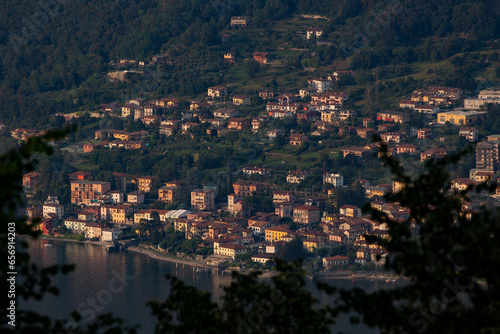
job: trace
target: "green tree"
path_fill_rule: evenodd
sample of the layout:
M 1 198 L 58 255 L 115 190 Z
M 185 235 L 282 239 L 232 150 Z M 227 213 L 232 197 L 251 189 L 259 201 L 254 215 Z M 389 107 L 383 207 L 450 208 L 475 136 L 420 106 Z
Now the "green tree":
M 305 257 L 305 253 L 304 248 L 301 239 L 297 237 L 291 241 L 282 246 L 279 251 L 279 258 L 283 260 L 284 261 L 289 261 L 287 262 L 294 261 L 299 259 L 303 259 Z
M 35 264 L 31 263 L 28 248 L 28 244 L 25 240 L 16 238 L 13 234 L 27 236 L 35 239 L 40 236 L 40 232 L 36 228 L 40 220 L 36 220 L 31 224 L 27 224 L 25 219 L 17 214 L 17 209 L 24 206 L 22 195 L 22 174 L 33 171 L 34 165 L 32 155 L 36 153 L 53 154 L 53 149 L 49 142 L 66 137 L 70 130 L 60 130 L 58 131 L 50 131 L 44 136 L 31 138 L 17 150 L 10 151 L 0 157 L 0 178 L 3 183 L 0 189 L 0 224 L 4 237 L 0 238 L 0 249 L 4 260 L 0 265 L 1 289 L 7 294 L 10 289 L 10 280 L 13 276 L 8 272 L 17 271 L 17 279 L 24 283 L 16 285 L 14 297 L 2 298 L 0 314 L 4 320 L 0 325 L 1 333 L 77 333 L 94 333 L 98 330 L 109 333 L 136 333 L 134 328 L 124 326 L 122 321 L 108 314 L 99 315 L 91 324 L 78 323 L 82 319 L 77 313 L 73 313 L 70 319 L 64 321 L 52 319 L 34 312 L 17 307 L 21 301 L 33 299 L 41 299 L 47 294 L 58 295 L 58 288 L 51 282 L 51 278 L 59 273 L 66 274 L 74 269 L 74 265 L 53 265 L 42 268 Z M 12 249 L 15 244 L 15 261 L 11 261 Z M 6 308 L 16 306 L 15 316 Z
M 260 70 L 260 66 L 258 62 L 252 59 L 249 60 L 244 63 L 244 70 L 247 75 L 251 78 L 254 78 L 256 74 L 258 74 Z

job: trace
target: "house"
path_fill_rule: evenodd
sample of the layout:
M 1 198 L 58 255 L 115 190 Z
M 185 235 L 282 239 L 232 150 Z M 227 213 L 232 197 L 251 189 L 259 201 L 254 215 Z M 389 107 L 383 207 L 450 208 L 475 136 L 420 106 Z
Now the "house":
M 243 95 L 235 95 L 233 98 L 233 104 L 238 106 L 241 105 L 247 105 L 251 104 L 251 100 L 250 97 Z
M 189 130 L 189 129 L 194 128 L 199 126 L 199 123 L 188 122 L 181 124 L 182 132 L 180 133 L 185 134 L 187 134 Z
M 220 35 L 221 39 L 222 44 L 223 43 L 227 43 L 231 41 L 231 35 L 227 34 L 222 34 Z
M 323 266 L 328 269 L 328 268 L 332 268 L 332 267 L 341 265 L 346 264 L 348 264 L 349 260 L 349 258 L 345 256 L 336 255 L 338 256 L 327 257 L 323 258 Z
M 253 175 L 268 176 L 272 173 L 269 170 L 263 167 L 244 167 L 242 170 L 243 173 L 247 175 Z
M 362 215 L 361 209 L 355 206 L 347 205 L 343 205 L 345 206 L 340 207 L 340 215 L 355 218 L 360 218 Z
M 438 113 L 440 109 L 439 106 L 433 105 L 418 105 L 413 109 L 416 111 L 423 114 L 434 114 Z
M 294 114 L 290 111 L 278 110 L 273 110 L 269 112 L 269 116 L 272 118 L 278 118 L 293 117 Z M 268 102 L 268 106 L 269 108 L 269 104 Z
M 69 180 L 91 180 L 92 178 L 92 174 L 87 172 L 82 171 L 78 171 L 76 172 L 67 174 Z
M 323 184 L 327 184 L 328 183 L 334 185 L 334 187 L 343 187 L 343 176 L 339 174 L 328 173 L 324 173 L 326 174 L 323 174 Z
M 349 148 L 342 149 L 343 154 L 343 158 L 346 158 L 347 155 L 351 154 L 357 157 L 361 158 L 365 158 L 369 157 L 372 153 L 372 150 L 362 147 L 347 147 Z
M 182 192 L 184 187 L 184 181 L 179 181 L 175 180 L 177 181 L 171 181 L 164 184 L 166 185 L 158 189 L 158 199 L 160 202 L 169 203 L 175 203 L 180 201 L 182 196 Z
M 481 120 L 486 117 L 487 113 L 486 111 L 473 111 L 456 110 L 452 111 L 446 112 L 441 112 L 437 113 L 437 122 L 440 124 L 445 124 L 448 122 L 453 125 L 466 126 L 477 122 Z
M 248 249 L 244 246 L 232 243 L 226 243 L 219 246 L 218 249 L 217 255 L 227 256 L 232 258 L 235 259 L 236 255 L 243 254 L 248 252 Z
M 288 183 L 292 183 L 297 184 L 304 180 L 307 175 L 307 172 L 305 171 L 291 170 L 293 171 L 289 171 L 286 179 Z
M 306 29 L 306 39 L 308 40 L 314 37 L 319 38 L 323 33 L 323 28 L 314 27 L 310 27 Z
M 417 138 L 425 140 L 431 138 L 432 132 L 433 131 L 429 128 L 422 128 L 417 131 Z
M 385 111 L 381 112 L 377 112 L 377 120 L 389 122 L 400 123 L 404 123 L 409 122 L 410 118 L 410 115 L 406 113 L 394 111 Z
M 349 76 L 353 76 L 354 74 L 354 70 L 338 70 L 334 72 L 333 73 L 329 78 L 330 80 L 335 81 L 333 80 L 337 81 L 341 79 L 343 77 Z
M 25 192 L 33 192 L 35 189 L 35 187 L 39 180 L 40 174 L 36 172 L 29 172 L 31 173 L 24 174 L 23 177 L 23 188 Z
M 217 108 L 213 113 L 214 117 L 226 119 L 236 117 L 240 115 L 240 113 L 239 111 L 235 109 L 225 108 Z
M 318 89 L 315 87 L 308 87 L 300 89 L 299 90 L 299 96 L 302 98 L 306 97 L 318 92 Z
M 55 215 L 59 218 L 63 218 L 64 214 L 64 206 L 60 204 L 54 203 L 45 203 L 43 206 L 43 217 L 45 218 L 49 218 L 52 216 L 50 215 Z
M 82 149 L 83 147 L 83 153 L 87 153 L 91 152 L 95 149 L 96 145 L 87 143 L 88 144 L 83 144 Z
M 128 193 L 127 196 L 127 202 L 130 203 L 140 204 L 144 203 L 145 195 L 143 192 L 139 191 L 133 191 L 135 192 Z
M 306 239 L 302 241 L 303 247 L 303 248 L 310 252 L 314 252 L 316 250 L 320 248 L 325 247 L 325 243 L 323 240 L 315 239 Z
M 377 125 L 377 131 L 382 132 L 388 132 L 396 126 L 395 124 L 388 123 L 385 123 Z
M 228 194 L 228 205 L 227 209 L 231 214 L 236 215 L 239 213 L 243 214 L 244 208 L 243 210 L 243 205 L 242 198 L 234 194 L 230 194 L 229 196 Z
M 291 191 L 281 190 L 277 190 L 273 192 L 273 204 L 278 204 L 284 202 L 290 202 L 294 200 L 293 194 Z
M 229 129 L 225 128 L 213 126 L 211 126 L 207 128 L 206 132 L 209 136 L 214 137 L 221 137 L 227 134 Z
M 43 207 L 41 206 L 31 206 L 26 209 L 26 217 L 31 220 L 35 219 L 36 218 L 43 218 Z
M 372 134 L 375 134 L 376 132 L 376 130 L 371 128 L 358 128 L 357 130 L 356 128 L 357 135 L 361 137 L 362 138 L 366 139 L 367 138 L 371 138 Z
M 76 218 L 69 218 L 64 221 L 64 224 L 68 230 L 75 234 L 78 234 L 84 231 L 85 231 L 85 227 L 88 222 L 83 220 L 80 220 Z
M 282 238 L 291 233 L 291 231 L 289 228 L 282 225 L 277 225 L 279 226 L 273 226 L 265 229 L 265 240 L 268 244 L 273 242 L 278 241 Z
M 263 99 L 270 99 L 274 98 L 274 92 L 272 90 L 266 89 L 264 89 L 259 91 L 259 97 Z
M 37 131 L 35 130 L 30 130 L 22 128 L 18 128 L 20 129 L 17 129 L 10 131 L 11 135 L 12 138 L 21 140 L 26 141 L 30 138 L 35 136 L 37 133 Z
M 406 135 L 403 134 L 398 132 L 389 132 L 387 133 L 381 134 L 381 138 L 383 142 L 388 143 L 401 143 L 405 141 L 406 139 Z
M 111 201 L 116 204 L 125 202 L 124 201 L 124 193 L 118 190 L 113 190 L 108 193 L 111 198 Z
M 453 179 L 451 182 L 450 188 L 453 190 L 460 191 L 464 191 L 468 189 L 470 187 L 477 185 L 477 182 L 473 181 L 469 178 L 456 178 L 458 179 Z
M 316 78 L 318 79 L 310 79 L 309 78 L 308 83 L 310 87 L 315 89 L 317 93 L 324 93 L 329 89 L 331 85 L 331 81 L 326 79 Z
M 264 118 L 260 117 L 254 117 L 251 123 L 252 127 L 252 131 L 257 133 L 261 125 L 264 121 Z
M 196 189 L 191 192 L 191 207 L 192 207 L 201 211 L 209 211 L 215 209 L 215 191 L 207 189 Z
M 396 154 L 408 153 L 410 154 L 415 152 L 417 148 L 417 146 L 410 144 L 400 144 L 402 145 L 398 145 L 394 148 L 396 149 Z
M 210 107 L 210 105 L 208 102 L 204 101 L 193 101 L 190 106 L 190 110 L 193 111 L 198 111 Z
M 234 195 L 241 197 L 251 196 L 254 192 L 258 192 L 265 189 L 269 187 L 269 185 L 268 184 L 259 182 L 242 180 L 239 180 L 233 183 L 233 185 Z
M 142 192 L 147 193 L 151 192 L 154 180 L 156 179 L 156 177 L 150 176 L 143 176 L 139 177 L 136 177 L 132 179 L 132 183 L 136 184 L 137 188 L 137 190 Z
M 349 99 L 349 94 L 345 92 L 327 92 L 325 93 L 319 93 L 311 95 L 311 102 L 313 105 L 324 104 L 332 104 L 341 105 Z
M 321 121 L 323 121 L 329 123 L 336 123 L 343 122 L 351 118 L 355 117 L 356 113 L 351 111 L 343 110 L 337 110 L 333 111 L 329 110 L 324 110 L 326 111 L 321 111 Z
M 177 107 L 179 103 L 179 100 L 175 98 L 162 98 L 160 99 L 152 101 L 157 105 L 161 107 L 166 107 L 168 108 Z
M 231 17 L 231 19 L 230 23 L 231 27 L 246 28 L 248 27 L 250 21 L 249 21 L 248 17 L 240 16 L 233 16 L 235 17 Z
M 493 179 L 493 177 L 495 173 L 493 170 L 487 170 L 474 168 L 470 170 L 469 174 L 469 178 L 473 181 L 478 182 L 485 182 Z
M 214 86 L 208 88 L 208 97 L 215 98 L 225 99 L 228 95 L 228 88 L 223 86 Z
M 122 232 L 121 230 L 113 229 L 109 229 L 103 228 L 102 231 L 101 241 L 108 242 L 110 242 L 115 241 Z
M 478 140 L 478 130 L 474 127 L 461 127 L 459 131 L 459 136 L 461 137 L 465 137 L 468 141 L 475 142 Z
M 291 202 L 282 202 L 275 205 L 275 214 L 281 218 L 288 217 L 286 218 L 291 218 L 293 215 L 293 203 Z
M 306 135 L 302 134 L 291 134 L 289 138 L 289 141 L 290 145 L 295 146 L 300 146 L 301 143 L 308 141 L 308 137 Z
M 102 236 L 102 229 L 103 229 L 105 225 L 100 223 L 86 223 L 84 231 L 85 237 L 90 239 L 93 238 L 101 238 Z
M 293 210 L 293 221 L 300 224 L 310 224 L 319 223 L 320 221 L 320 209 L 321 208 L 312 206 L 306 205 L 299 205 L 301 206 L 294 207 Z
M 153 56 L 152 57 L 152 61 L 155 63 L 165 63 L 167 60 L 167 56 L 165 55 L 158 54 Z
M 233 62 L 234 63 L 236 59 L 236 53 L 234 52 L 227 52 L 225 53 L 224 54 L 224 60 L 231 62 Z
M 254 255 L 251 257 L 252 261 L 264 264 L 269 261 L 273 262 L 275 260 L 276 256 L 275 254 L 256 254 L 258 255 Z
M 240 131 L 248 129 L 250 126 L 250 121 L 246 119 L 242 118 L 230 118 L 228 122 L 228 130 L 233 131 Z
M 267 52 L 254 52 L 253 55 L 254 60 L 261 64 L 266 64 L 270 62 L 270 54 Z
M 402 100 L 401 102 L 400 100 L 399 107 L 401 108 L 403 108 L 416 109 L 414 108 L 422 103 L 418 101 L 405 100 Z
M 444 148 L 434 147 L 433 147 L 421 153 L 421 161 L 423 161 L 430 158 L 434 159 L 438 159 L 448 155 L 448 150 Z
M 173 135 L 173 134 L 177 128 L 175 125 L 160 125 L 159 128 L 159 133 L 160 135 L 169 136 Z

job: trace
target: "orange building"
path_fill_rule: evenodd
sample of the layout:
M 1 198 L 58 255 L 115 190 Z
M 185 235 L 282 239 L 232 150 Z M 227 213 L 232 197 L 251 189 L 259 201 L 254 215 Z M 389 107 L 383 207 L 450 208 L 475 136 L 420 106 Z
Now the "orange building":
M 158 200 L 162 202 L 169 203 L 173 203 L 181 201 L 183 186 L 184 188 L 184 181 L 171 181 L 166 183 L 163 187 L 159 188 L 158 193 Z
M 233 187 L 234 193 L 236 196 L 243 197 L 252 195 L 253 192 L 257 192 L 261 190 L 265 189 L 269 186 L 267 184 L 258 182 L 242 180 L 233 183 Z
M 153 182 L 156 178 L 152 176 L 145 176 L 143 177 L 137 177 L 132 180 L 132 182 L 136 184 L 137 186 L 138 191 L 141 191 L 147 193 L 151 192 Z
M 111 185 L 109 182 L 87 181 L 71 181 L 71 203 L 79 205 L 80 204 L 86 204 L 97 203 L 98 199 L 104 194 L 111 190 Z

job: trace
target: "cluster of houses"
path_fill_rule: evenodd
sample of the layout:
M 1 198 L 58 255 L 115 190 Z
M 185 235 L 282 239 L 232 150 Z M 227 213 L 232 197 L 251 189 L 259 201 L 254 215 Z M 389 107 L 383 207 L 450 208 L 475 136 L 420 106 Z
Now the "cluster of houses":
M 162 210 L 143 207 L 145 194 L 154 192 L 154 177 L 133 177 L 129 183 L 125 174 L 114 173 L 113 190 L 110 182 L 94 181 L 89 173 L 80 171 L 68 174 L 71 187 L 71 206 L 69 211 L 65 211 L 65 206 L 53 195 L 42 205 L 29 207 L 26 212 L 29 219 L 41 218 L 40 230 L 47 234 L 55 234 L 59 226 L 64 225 L 70 232 L 105 241 L 115 240 L 119 235 L 123 226 L 137 226 L 145 220 L 158 219 L 161 224 L 173 226 L 175 230 L 183 233 L 186 239 L 201 238 L 200 247 L 213 247 L 214 255 L 210 261 L 223 261 L 245 253 L 252 253 L 254 261 L 264 263 L 275 258 L 283 245 L 297 238 L 301 240 L 305 250 L 312 252 L 321 248 L 349 244 L 360 247 L 354 262 L 362 264 L 372 261 L 377 264 L 384 264 L 386 251 L 377 246 L 366 244 L 365 235 L 373 235 L 388 238 L 387 226 L 362 215 L 360 207 L 349 205 L 340 206 L 338 214 L 328 214 L 320 209 L 322 198 L 297 199 L 292 191 L 280 190 L 270 183 L 242 180 L 233 183 L 233 193 L 227 196 L 227 205 L 216 199 L 216 188 L 189 189 L 183 180 L 170 181 L 158 189 L 158 201 L 165 203 L 178 203 L 187 192 L 191 196 L 191 210 Z M 364 187 L 372 206 L 396 220 L 405 220 L 410 211 L 397 205 L 383 202 L 379 198 L 389 191 L 400 191 L 404 185 L 395 182 L 391 185 L 370 186 L 367 180 L 358 180 Z M 246 207 L 242 198 L 263 192 L 272 198 L 275 212 L 256 212 L 250 207 Z M 325 172 L 322 182 L 332 184 L 334 188 L 329 191 L 329 195 L 344 184 L 343 175 Z M 339 267 L 353 260 L 343 256 L 323 258 L 325 268 Z M 36 186 L 39 175 L 34 172 L 24 175 L 23 184 L 27 192 Z M 293 183 L 301 182 L 308 173 L 301 171 L 290 171 L 286 181 Z M 472 180 L 458 179 L 453 181 L 453 189 L 459 190 L 471 184 Z M 266 174 L 265 168 L 243 168 L 250 171 Z M 136 190 L 127 193 L 127 185 L 134 182 Z M 294 222 L 299 229 L 292 229 L 288 223 L 283 223 L 283 218 L 287 218 L 286 222 Z M 221 213 L 228 212 L 229 216 Z

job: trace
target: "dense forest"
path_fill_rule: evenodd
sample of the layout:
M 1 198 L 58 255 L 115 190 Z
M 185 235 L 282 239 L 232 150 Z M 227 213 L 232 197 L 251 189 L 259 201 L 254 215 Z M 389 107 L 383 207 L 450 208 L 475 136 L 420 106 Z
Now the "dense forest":
M 424 61 L 448 58 L 459 52 L 476 51 L 492 46 L 494 38 L 499 37 L 498 3 L 493 0 L 412 1 L 408 0 L 348 0 L 326 1 L 298 0 L 242 0 L 190 1 L 160 0 L 147 1 L 131 0 L 83 1 L 45 0 L 41 1 L 27 0 L 17 1 L 9 0 L 0 3 L 0 98 L 0 121 L 18 124 L 22 121 L 32 126 L 46 123 L 47 117 L 59 111 L 76 110 L 119 99 L 123 94 L 118 91 L 132 87 L 111 85 L 102 74 L 109 70 L 109 62 L 122 58 L 149 60 L 153 54 L 162 53 L 174 61 L 161 70 L 161 87 L 154 87 L 158 94 L 196 95 L 208 87 L 228 80 L 219 54 L 228 48 L 221 45 L 219 34 L 229 27 L 230 16 L 245 15 L 252 18 L 252 27 L 266 29 L 272 21 L 289 18 L 298 14 L 320 14 L 329 18 L 325 35 L 336 42 L 329 49 L 319 48 L 318 52 L 330 54 L 321 59 L 326 62 L 337 57 L 352 57 L 352 67 L 367 69 L 390 63 Z M 249 48 L 245 52 L 256 46 L 249 35 Z M 377 38 L 371 38 L 375 28 Z M 353 48 L 362 52 L 352 53 Z

